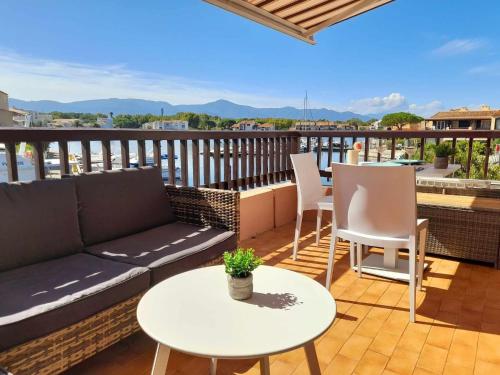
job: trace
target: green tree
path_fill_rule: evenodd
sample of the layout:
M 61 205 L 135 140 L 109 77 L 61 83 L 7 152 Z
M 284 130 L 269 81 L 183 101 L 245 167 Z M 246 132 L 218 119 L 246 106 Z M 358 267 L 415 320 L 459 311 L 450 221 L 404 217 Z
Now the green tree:
M 404 125 L 409 124 L 419 123 L 419 122 L 423 121 L 423 118 L 414 114 L 405 112 L 394 113 L 388 114 L 383 117 L 381 121 L 381 125 L 388 127 L 395 127 L 400 131 Z

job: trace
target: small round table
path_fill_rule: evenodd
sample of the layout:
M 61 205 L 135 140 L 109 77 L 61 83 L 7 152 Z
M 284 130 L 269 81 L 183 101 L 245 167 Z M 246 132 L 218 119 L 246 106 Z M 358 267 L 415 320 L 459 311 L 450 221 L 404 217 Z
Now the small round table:
M 157 375 L 165 373 L 171 349 L 197 356 L 211 358 L 210 374 L 215 374 L 217 359 L 237 359 L 260 358 L 261 374 L 269 374 L 269 356 L 298 348 L 304 346 L 311 374 L 321 374 L 313 341 L 325 332 L 332 324 L 336 315 L 336 303 L 328 291 L 317 282 L 296 272 L 269 266 L 261 266 L 253 272 L 254 293 L 250 299 L 243 301 L 233 300 L 228 293 L 227 279 L 223 266 L 214 266 L 189 271 L 170 278 L 156 285 L 145 294 L 138 305 L 137 312 L 138 321 L 142 329 L 158 343 L 152 374 Z

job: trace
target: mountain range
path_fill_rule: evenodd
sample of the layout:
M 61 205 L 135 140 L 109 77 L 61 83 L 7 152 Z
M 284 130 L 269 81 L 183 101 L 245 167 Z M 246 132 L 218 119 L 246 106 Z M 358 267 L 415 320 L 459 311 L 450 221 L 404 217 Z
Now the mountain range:
M 114 98 L 78 101 L 64 103 L 50 100 L 28 101 L 11 98 L 9 100 L 11 106 L 21 109 L 43 112 L 51 112 L 55 111 L 64 112 L 97 113 L 132 114 L 160 114 L 162 108 L 165 115 L 173 115 L 179 112 L 189 112 L 219 116 L 225 118 L 275 118 L 300 119 L 304 117 L 303 109 L 294 108 L 289 106 L 277 108 L 259 108 L 238 104 L 225 100 L 219 100 L 205 104 L 173 105 L 167 102 L 138 99 L 118 99 Z M 308 110 L 308 118 L 317 119 L 324 119 L 332 121 L 358 118 L 365 121 L 376 116 L 361 115 L 351 112 L 340 112 L 324 108 Z

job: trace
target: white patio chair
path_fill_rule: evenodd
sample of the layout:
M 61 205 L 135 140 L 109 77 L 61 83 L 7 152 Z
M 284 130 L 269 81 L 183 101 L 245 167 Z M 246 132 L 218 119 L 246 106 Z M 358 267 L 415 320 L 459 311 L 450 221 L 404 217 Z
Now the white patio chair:
M 316 237 L 316 243 L 319 244 L 321 225 L 322 214 L 323 210 L 333 211 L 333 207 L 332 196 L 326 196 L 321 183 L 321 177 L 312 153 L 304 153 L 300 154 L 294 154 L 290 155 L 295 175 L 297 187 L 297 195 L 298 199 L 297 206 L 297 215 L 294 244 L 293 253 L 293 259 L 296 260 L 303 216 L 303 212 L 307 210 L 317 210 Z
M 328 263 L 326 286 L 328 289 L 331 284 L 336 244 L 339 237 L 357 244 L 357 263 L 358 277 L 362 276 L 362 245 L 399 249 L 402 248 L 409 249 L 410 321 L 415 322 L 417 234 L 420 234 L 418 254 L 419 261 L 418 268 L 418 288 L 422 286 L 428 219 L 417 219 L 415 169 L 410 166 L 386 167 L 364 166 L 357 166 L 333 163 L 332 167 L 334 212 L 333 213 L 332 236 Z

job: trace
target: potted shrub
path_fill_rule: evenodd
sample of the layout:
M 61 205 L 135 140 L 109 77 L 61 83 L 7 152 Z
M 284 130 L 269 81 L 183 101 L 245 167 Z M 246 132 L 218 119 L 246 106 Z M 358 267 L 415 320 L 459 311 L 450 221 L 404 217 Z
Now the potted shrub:
M 223 256 L 225 265 L 225 271 L 227 274 L 229 294 L 234 300 L 244 300 L 250 298 L 253 292 L 253 278 L 252 271 L 262 264 L 262 259 L 256 256 L 253 249 L 245 249 L 239 248 L 233 252 L 225 252 Z
M 444 142 L 434 146 L 434 152 L 435 156 L 434 161 L 434 168 L 439 169 L 444 169 L 448 168 L 448 166 L 449 156 L 453 155 L 455 151 L 454 150 L 449 142 Z

